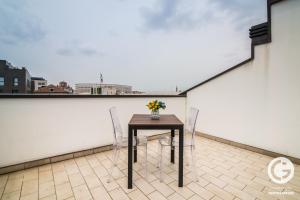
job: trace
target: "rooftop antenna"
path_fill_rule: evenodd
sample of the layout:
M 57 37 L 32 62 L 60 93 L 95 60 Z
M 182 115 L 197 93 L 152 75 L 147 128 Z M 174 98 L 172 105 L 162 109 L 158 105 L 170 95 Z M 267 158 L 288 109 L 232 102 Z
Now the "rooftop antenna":
M 100 75 L 100 84 L 103 84 L 103 76 L 101 72 Z

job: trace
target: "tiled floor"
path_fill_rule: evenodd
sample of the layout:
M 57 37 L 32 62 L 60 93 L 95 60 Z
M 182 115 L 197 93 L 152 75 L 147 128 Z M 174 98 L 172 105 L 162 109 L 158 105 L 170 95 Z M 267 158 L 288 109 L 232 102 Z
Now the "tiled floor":
M 295 177 L 286 185 L 280 186 L 270 182 L 266 172 L 266 167 L 268 163 L 272 158 L 259 154 L 220 143 L 200 137 L 196 137 L 196 156 L 197 164 L 198 182 L 194 182 L 190 168 L 187 164 L 189 159 L 189 152 L 185 150 L 184 188 L 177 188 L 177 165 L 170 164 L 169 159 L 169 148 L 164 153 L 164 182 L 158 181 L 159 173 L 156 165 L 158 156 L 157 151 L 157 141 L 150 141 L 148 147 L 148 164 L 149 174 L 147 179 L 144 178 L 144 169 L 142 165 L 142 158 L 143 152 L 139 151 L 140 157 L 138 163 L 134 164 L 134 188 L 130 190 L 127 189 L 127 166 L 126 162 L 127 156 L 127 152 L 125 148 L 120 156 L 118 168 L 115 168 L 113 175 L 115 180 L 107 184 L 108 171 L 111 166 L 112 151 L 105 152 L 101 153 L 44 166 L 0 176 L 0 196 L 2 200 L 11 199 L 31 200 L 38 199 L 48 200 L 57 199 L 76 199 L 80 200 L 97 199 L 101 200 L 110 199 L 117 199 L 121 200 L 130 199 L 142 200 L 146 199 L 161 200 L 167 199 L 171 200 L 188 199 L 192 200 L 201 199 L 212 199 L 210 200 L 229 199 L 300 199 L 300 166 L 295 166 Z M 271 195 L 268 193 L 276 191 L 293 191 L 294 195 Z

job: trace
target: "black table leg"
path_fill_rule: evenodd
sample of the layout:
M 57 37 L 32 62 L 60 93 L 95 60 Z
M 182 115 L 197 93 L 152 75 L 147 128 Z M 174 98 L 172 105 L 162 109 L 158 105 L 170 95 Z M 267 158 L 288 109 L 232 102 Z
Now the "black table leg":
M 178 187 L 183 187 L 183 157 L 184 145 L 183 147 L 184 142 L 184 138 L 183 127 L 180 127 L 179 130 L 179 166 L 178 177 L 179 175 L 178 180 Z
M 173 128 L 171 131 L 171 163 L 175 163 L 175 158 L 174 160 L 175 156 L 175 149 L 174 142 L 175 132 Z
M 128 128 L 128 189 L 132 189 L 132 164 L 133 166 L 132 159 L 132 140 L 133 138 L 132 133 L 132 129 L 129 125 Z
M 134 135 L 136 143 L 134 146 L 134 162 L 137 162 L 137 129 L 134 129 Z

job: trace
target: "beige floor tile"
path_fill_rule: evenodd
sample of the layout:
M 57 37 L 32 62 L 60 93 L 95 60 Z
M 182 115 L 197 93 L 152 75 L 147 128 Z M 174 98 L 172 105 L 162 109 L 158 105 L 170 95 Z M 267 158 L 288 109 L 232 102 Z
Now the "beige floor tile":
M 112 166 L 112 161 L 109 159 L 105 159 L 101 161 L 100 162 L 104 168 L 105 167 L 107 169 L 111 168 L 113 165 Z
M 36 179 L 37 180 L 32 180 L 23 182 L 21 196 L 25 196 L 32 193 L 38 193 L 38 180 Z
M 8 179 L 8 175 L 0 175 L 0 188 L 5 187 L 6 184 Z
M 246 172 L 243 170 L 237 167 L 234 167 L 229 170 L 230 171 L 234 173 L 237 173 L 238 175 L 251 180 L 251 179 L 255 178 L 255 176 Z
M 212 183 L 220 188 L 226 187 L 224 186 L 227 185 L 226 182 L 223 181 L 219 178 L 214 178 L 216 177 L 209 175 L 211 174 L 204 174 L 206 175 L 201 176 L 209 182 Z
M 152 193 L 148 195 L 148 198 L 151 200 L 167 200 L 162 194 L 157 191 L 156 191 L 152 192 Z
M 41 170 L 39 173 L 39 183 L 44 183 L 50 181 L 54 180 L 53 179 L 53 175 L 51 170 Z
M 43 183 L 39 185 L 39 198 L 43 198 L 48 196 L 56 194 L 55 193 L 55 188 L 54 183 L 53 181 L 49 181 L 44 183 Z
M 80 166 L 89 165 L 89 164 L 85 157 L 78 157 L 80 158 L 75 158 L 75 161 L 79 167 Z
M 195 183 L 190 183 L 187 187 L 198 195 L 202 198 L 207 200 L 211 199 L 214 195 L 214 194 L 202 187 Z
M 131 188 L 133 189 L 128 189 L 127 184 L 128 186 L 128 183 L 127 179 L 128 181 L 127 177 L 122 177 L 124 178 L 118 179 L 116 181 L 121 187 L 125 193 L 129 193 L 137 189 L 136 187 Z
M 154 188 L 166 197 L 170 196 L 171 194 L 175 192 L 171 187 L 163 182 L 161 182 L 158 180 L 154 181 L 151 184 Z
M 9 179 L 7 182 L 4 192 L 4 194 L 6 193 L 10 193 L 16 191 L 20 191 L 22 186 L 22 179 Z
M 63 184 L 57 185 L 55 186 L 57 198 L 59 200 L 65 199 L 69 198 L 73 196 L 73 191 L 72 191 L 70 183 L 65 183 Z
M 90 166 L 93 168 L 100 165 L 100 163 L 95 156 L 96 155 L 88 155 L 90 156 L 86 156 L 86 158 Z
M 248 184 L 246 185 L 249 186 L 254 189 L 258 191 L 263 191 L 263 190 L 266 186 L 263 185 L 259 183 L 252 181 Z
M 189 188 L 188 190 L 188 187 L 178 187 L 178 183 L 175 181 L 170 184 L 169 185 L 175 192 L 179 194 L 186 199 L 188 199 L 194 195 L 196 193 L 192 192 Z
M 190 198 L 188 199 L 191 200 L 205 200 L 198 195 L 196 194 L 194 195 Z
M 67 173 L 64 171 L 60 171 L 58 172 L 53 174 L 54 178 L 55 185 L 60 185 L 66 183 L 70 182 L 69 181 Z
M 221 174 L 221 173 L 206 166 L 203 166 L 199 168 L 201 169 L 201 170 L 217 178 L 218 177 L 223 174 Z
M 278 185 L 270 181 L 267 181 L 259 177 L 256 177 L 252 180 L 256 183 L 258 183 L 270 188 L 277 188 L 278 186 Z
M 28 195 L 22 196 L 21 196 L 20 200 L 38 200 L 38 193 L 36 192 L 37 193 L 32 193 Z
M 23 181 L 24 174 L 24 170 L 20 171 L 18 171 L 16 172 L 10 173 L 8 178 L 9 180 L 18 179 L 22 179 Z
M 227 176 L 223 175 L 219 177 L 219 179 L 232 186 L 238 188 L 236 189 L 242 190 L 245 186 L 246 185 L 242 183 Z
M 223 174 L 224 175 L 225 175 L 233 179 L 237 177 L 238 175 L 238 174 L 233 172 L 226 169 L 221 166 L 217 166 L 217 167 L 213 169 Z
M 148 200 L 148 198 L 143 194 L 145 193 L 143 193 L 138 189 L 137 189 L 133 191 L 128 194 L 128 197 L 133 200 Z
M 65 171 L 66 171 L 68 175 L 73 175 L 71 174 L 79 173 L 80 172 L 78 167 L 76 166 L 78 165 L 69 165 L 71 166 L 65 165 Z
M 273 195 L 268 194 L 258 191 L 253 188 L 249 186 L 247 186 L 242 190 L 245 192 L 251 195 L 251 196 L 255 196 L 257 198 L 264 200 L 275 200 L 277 199 L 276 196 L 271 196 Z
M 1 187 L 0 188 L 0 199 L 1 197 L 4 192 L 5 186 Z
M 94 170 L 97 176 L 100 178 L 100 177 L 104 177 L 108 176 L 108 172 L 107 172 L 106 168 L 105 168 L 101 165 L 99 165 L 95 167 Z
M 19 190 L 20 191 L 16 191 L 8 193 L 3 194 L 2 199 L 0 200 L 19 200 L 21 191 Z
M 36 181 L 39 177 L 38 172 L 38 168 L 34 168 L 26 170 L 25 169 L 24 174 L 23 181 L 27 181 L 36 179 Z
M 222 200 L 224 199 L 217 196 L 215 196 L 210 200 Z
M 127 196 L 121 188 L 116 188 L 118 189 L 115 189 L 109 192 L 113 200 L 129 200 L 128 196 Z
M 147 195 L 155 191 L 155 188 L 149 183 L 143 179 L 142 178 L 135 181 L 135 186 L 141 190 L 145 195 Z
M 201 177 L 198 177 L 197 179 L 198 181 L 196 183 L 203 187 L 204 187 L 210 183 L 210 182 L 205 179 Z
M 111 198 L 107 191 L 106 190 L 103 186 L 99 186 L 99 187 L 94 188 L 90 190 L 92 194 L 93 199 L 96 200 L 111 200 Z
M 83 176 L 87 176 L 94 173 L 93 169 L 88 165 L 82 165 L 84 166 L 79 166 L 79 169 L 81 173 Z
M 163 173 L 162 174 L 163 182 L 167 184 L 172 183 L 175 179 L 171 176 L 169 174 Z M 158 171 L 152 174 L 151 173 L 149 174 L 148 175 L 148 181 L 152 182 L 152 181 L 160 179 L 160 172 Z M 154 176 L 153 178 L 150 177 L 149 179 L 149 176 L 153 175 L 151 176 L 155 175 Z
M 170 156 L 170 152 L 166 149 L 163 154 L 164 158 L 164 179 L 162 183 L 159 182 L 159 170 L 156 166 L 159 153 L 157 151 L 157 141 L 150 141 L 148 144 L 148 179 L 145 178 L 144 168 L 141 164 L 143 153 L 141 148 L 138 153 L 138 163 L 135 163 L 133 169 L 133 189 L 127 189 L 127 152 L 124 148 L 120 153 L 117 167 L 113 174 L 114 178 L 110 183 L 107 183 L 108 175 L 108 170 L 111 164 L 112 151 L 108 151 L 83 157 L 55 163 L 16 172 L 5 175 L 0 175 L 0 198 L 5 199 L 28 199 L 37 199 L 37 195 L 42 199 L 46 200 L 59 199 L 101 199 L 108 200 L 112 197 L 115 199 L 135 199 L 139 200 L 150 199 L 168 199 L 174 200 L 182 198 L 191 200 L 200 199 L 218 200 L 223 199 L 237 200 L 241 199 L 272 200 L 275 198 L 282 200 L 289 199 L 300 199 L 300 166 L 295 164 L 295 178 L 287 184 L 283 185 L 279 191 L 288 190 L 293 190 L 296 194 L 292 196 L 282 196 L 278 197 L 271 196 L 268 192 L 273 191 L 277 185 L 271 182 L 266 174 L 268 162 L 273 158 L 204 138 L 196 137 L 196 162 L 198 177 L 198 182 L 193 182 L 194 176 L 191 172 L 191 166 L 186 165 L 190 157 L 188 153 L 185 154 L 184 177 L 184 187 L 180 188 L 177 186 L 178 174 L 178 155 L 176 152 L 176 165 L 169 163 Z
M 118 167 L 114 167 L 112 171 L 111 170 L 112 176 L 114 179 L 117 179 L 125 177 L 125 175 Z
M 243 200 L 255 200 L 255 197 L 254 197 L 249 194 L 234 187 L 229 185 L 228 185 L 223 189 L 230 193 L 234 195 Z
M 217 186 L 211 183 L 205 187 L 206 189 L 214 194 L 220 198 L 226 200 L 230 200 L 234 199 L 234 196 L 230 193 L 223 190 Z
M 89 191 L 86 185 L 79 185 L 81 186 L 74 187 L 73 190 L 74 195 L 76 200 L 87 200 L 92 199 L 92 196 Z
M 51 164 L 52 169 L 53 173 L 58 173 L 56 172 L 64 171 L 65 170 L 63 162 L 57 162 L 59 163 L 55 163 Z
M 120 187 L 115 180 L 112 179 L 109 183 L 108 181 L 108 177 L 100 177 L 100 180 L 103 185 L 107 191 L 110 191 L 116 189 L 116 188 Z
M 48 164 L 41 166 L 38 168 L 39 172 L 50 171 L 52 170 L 52 168 L 51 164 Z
M 85 181 L 80 173 L 76 173 L 76 174 L 69 175 L 69 179 L 72 187 L 75 187 L 80 185 L 85 184 Z
M 102 185 L 98 177 L 94 174 L 90 174 L 90 175 L 84 177 L 85 180 L 89 188 L 90 189 L 101 186 Z
M 51 196 L 42 197 L 44 198 L 39 198 L 39 200 L 56 200 L 56 195 L 49 195 Z
M 66 200 L 76 200 L 75 197 L 72 196 L 72 197 L 67 198 Z
M 174 193 L 167 198 L 169 200 L 181 200 L 186 199 L 177 193 Z

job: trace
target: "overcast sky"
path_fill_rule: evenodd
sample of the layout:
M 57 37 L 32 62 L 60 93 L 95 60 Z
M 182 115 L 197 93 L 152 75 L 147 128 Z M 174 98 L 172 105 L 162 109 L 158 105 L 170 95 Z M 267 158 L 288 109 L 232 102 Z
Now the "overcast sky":
M 100 73 L 102 73 L 105 83 L 131 84 L 135 90 L 152 91 L 166 91 L 175 90 L 176 85 L 182 90 L 186 89 L 242 61 L 250 56 L 250 40 L 248 36 L 248 29 L 253 25 L 266 21 L 266 0 L 84 0 L 0 0 L 0 59 L 6 59 L 17 67 L 26 66 L 32 76 L 41 76 L 47 79 L 49 83 L 56 83 L 62 80 L 69 82 L 72 86 L 76 83 L 91 82 L 99 82 Z

